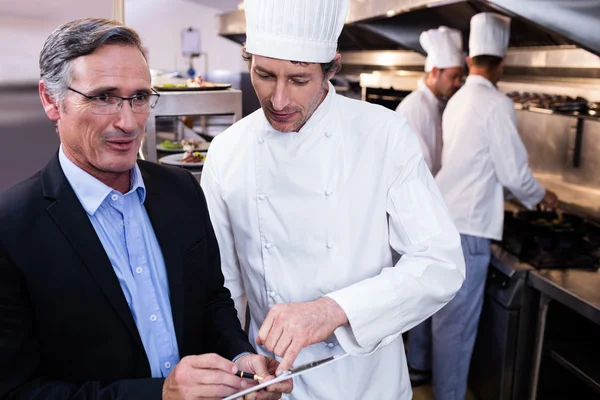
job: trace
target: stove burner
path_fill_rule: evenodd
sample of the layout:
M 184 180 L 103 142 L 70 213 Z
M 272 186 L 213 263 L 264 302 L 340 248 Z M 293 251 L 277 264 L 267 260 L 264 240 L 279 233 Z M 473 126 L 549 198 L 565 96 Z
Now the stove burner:
M 561 232 L 542 232 L 536 227 L 526 223 L 516 223 L 514 219 L 511 219 L 511 215 L 507 215 L 504 238 L 502 244 L 505 250 L 517 256 L 521 261 L 525 262 L 538 269 L 566 269 L 570 268 L 585 269 L 597 269 L 600 264 L 600 241 L 591 240 L 591 232 L 600 233 L 596 226 L 585 224 L 591 228 L 585 239 L 578 235 L 572 235 Z

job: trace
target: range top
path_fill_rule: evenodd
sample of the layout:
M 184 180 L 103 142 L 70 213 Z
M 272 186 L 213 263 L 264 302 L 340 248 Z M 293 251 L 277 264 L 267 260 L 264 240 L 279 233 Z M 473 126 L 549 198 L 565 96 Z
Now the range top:
M 598 236 L 600 231 L 599 227 L 588 222 L 584 222 L 574 230 L 564 229 L 565 224 L 561 225 L 561 229 L 553 229 L 552 224 L 540 225 L 538 221 L 530 221 L 510 212 L 506 212 L 504 235 L 501 245 L 506 251 L 515 255 L 522 261 L 538 269 L 568 269 L 572 268 L 594 270 L 600 266 L 600 241 Z

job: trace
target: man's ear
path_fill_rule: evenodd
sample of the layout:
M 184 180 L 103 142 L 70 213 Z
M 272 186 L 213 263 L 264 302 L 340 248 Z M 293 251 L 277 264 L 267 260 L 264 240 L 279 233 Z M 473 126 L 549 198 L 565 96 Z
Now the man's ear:
M 59 111 L 58 106 L 48 93 L 44 83 L 41 79 L 38 86 L 40 98 L 45 112 L 49 119 L 55 122 L 60 119 L 60 115 Z
M 336 61 L 334 62 L 339 63 L 341 62 L 341 55 L 338 51 L 332 61 Z M 328 74 L 327 80 L 329 80 L 333 78 L 333 76 L 340 71 L 335 70 L 334 71 Z
M 251 72 L 251 68 L 253 59 L 253 55 L 249 55 L 246 50 L 246 44 L 244 43 L 241 50 L 242 57 L 246 60 L 246 64 L 248 71 Z M 249 57 L 249 59 L 247 61 L 246 58 L 248 55 Z
M 467 56 L 466 59 L 466 63 L 468 67 L 469 71 L 471 68 L 472 60 L 470 56 Z

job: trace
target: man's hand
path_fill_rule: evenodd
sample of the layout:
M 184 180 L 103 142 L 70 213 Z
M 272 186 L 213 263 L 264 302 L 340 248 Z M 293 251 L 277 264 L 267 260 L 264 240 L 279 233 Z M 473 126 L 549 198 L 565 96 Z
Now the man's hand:
M 279 365 L 277 361 L 271 358 L 259 355 L 246 355 L 239 358 L 235 363 L 240 370 L 253 373 L 264 378 L 263 382 L 274 379 L 276 370 Z M 289 380 L 283 381 L 256 392 L 251 393 L 245 396 L 243 400 L 275 400 L 280 399 L 283 393 L 290 393 L 293 388 L 293 383 L 291 379 Z
M 545 196 L 542 201 L 542 204 L 548 208 L 553 210 L 557 208 L 558 206 L 558 199 L 557 195 L 553 192 L 549 190 L 547 190 Z
M 189 356 L 182 359 L 174 368 L 164 382 L 162 394 L 162 400 L 169 400 L 206 399 L 208 398 L 217 399 L 226 397 L 238 392 L 250 386 L 250 383 L 234 375 L 238 371 L 238 367 L 230 361 L 215 354 L 206 354 L 197 356 Z
M 339 305 L 327 296 L 313 302 L 280 304 L 273 306 L 270 310 L 258 333 L 256 342 L 283 359 L 275 374 L 279 375 L 284 371 L 290 369 L 302 348 L 325 340 L 339 327 L 348 323 L 347 316 Z

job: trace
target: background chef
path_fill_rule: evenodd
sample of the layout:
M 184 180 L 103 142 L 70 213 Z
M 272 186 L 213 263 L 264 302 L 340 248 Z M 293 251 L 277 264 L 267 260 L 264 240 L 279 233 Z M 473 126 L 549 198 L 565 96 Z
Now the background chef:
M 443 116 L 443 137 L 442 168 L 435 178 L 461 236 L 466 266 L 466 281 L 454 299 L 432 318 L 433 354 L 426 348 L 411 354 L 411 366 L 418 368 L 433 366 L 433 390 L 435 399 L 465 399 L 468 371 L 483 301 L 483 293 L 490 257 L 490 240 L 502 240 L 504 209 L 503 187 L 507 188 L 524 206 L 531 208 L 541 202 L 550 207 L 557 207 L 556 196 L 542 187 L 533 176 L 528 165 L 527 154 L 516 127 L 516 118 L 512 101 L 495 87 L 501 77 L 510 34 L 510 19 L 493 13 L 481 13 L 472 18 L 467 62 L 470 72 L 465 84 L 449 101 Z
M 464 59 L 462 47 L 462 34 L 457 30 L 443 26 L 423 32 L 420 37 L 420 44 L 427 53 L 425 67 L 426 77 L 418 82 L 418 89 L 407 96 L 399 105 L 396 110 L 409 121 L 411 127 L 418 136 L 425 160 L 434 177 L 441 168 L 442 142 L 442 114 L 445 103 L 461 86 L 464 73 Z

